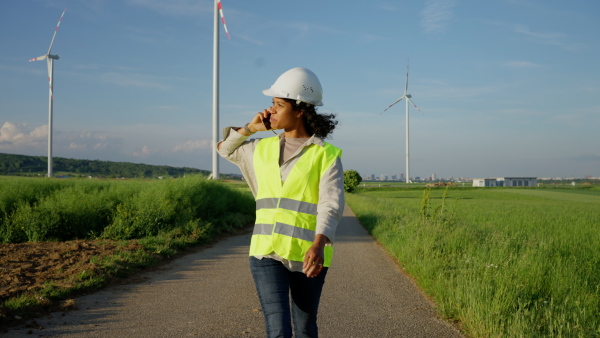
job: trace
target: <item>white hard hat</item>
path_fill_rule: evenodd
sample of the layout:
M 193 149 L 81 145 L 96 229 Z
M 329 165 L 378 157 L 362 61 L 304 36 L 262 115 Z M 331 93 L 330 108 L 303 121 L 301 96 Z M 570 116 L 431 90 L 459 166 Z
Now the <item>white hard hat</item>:
M 323 91 L 318 77 L 311 71 L 305 68 L 298 67 L 289 70 L 280 75 L 273 85 L 268 89 L 263 90 L 263 94 L 273 97 L 292 99 L 308 103 L 317 106 L 323 105 L 322 100 Z

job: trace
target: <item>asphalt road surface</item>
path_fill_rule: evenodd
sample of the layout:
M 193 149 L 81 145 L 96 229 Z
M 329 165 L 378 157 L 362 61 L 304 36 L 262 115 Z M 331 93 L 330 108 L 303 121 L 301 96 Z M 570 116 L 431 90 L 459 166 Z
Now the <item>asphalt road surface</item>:
M 136 283 L 112 287 L 76 299 L 77 310 L 65 313 L 55 313 L 35 320 L 35 325 L 14 328 L 2 336 L 9 337 L 181 337 L 189 336 L 210 337 L 265 337 L 263 318 L 249 268 L 247 253 L 251 232 L 225 239 L 208 248 L 179 258 L 157 270 L 139 275 Z M 463 337 L 457 329 L 439 318 L 433 306 L 401 271 L 395 263 L 361 226 L 350 209 L 346 205 L 343 220 L 338 229 L 333 262 L 327 276 L 321 300 L 318 322 L 321 337 Z

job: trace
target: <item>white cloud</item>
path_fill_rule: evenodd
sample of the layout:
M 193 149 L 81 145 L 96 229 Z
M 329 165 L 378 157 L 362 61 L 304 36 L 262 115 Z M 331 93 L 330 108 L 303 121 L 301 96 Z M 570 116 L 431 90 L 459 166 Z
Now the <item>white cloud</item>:
M 517 33 L 525 35 L 533 39 L 535 42 L 548 45 L 553 45 L 568 50 L 578 50 L 582 49 L 583 45 L 579 43 L 574 42 L 570 42 L 568 36 L 562 33 L 553 32 L 547 33 L 538 32 L 531 30 L 528 26 L 521 24 L 514 25 L 513 30 Z
M 26 124 L 15 124 L 7 121 L 0 128 L 0 149 L 13 151 L 25 148 L 38 147 L 47 144 L 47 126 L 42 126 L 32 129 Z
M 193 139 L 177 144 L 167 137 L 159 142 L 155 142 L 156 137 L 150 138 L 140 138 L 140 135 L 164 135 L 158 127 L 154 130 L 148 127 L 144 129 L 144 133 L 138 134 L 131 132 L 139 128 L 129 126 L 120 130 L 105 131 L 101 130 L 54 131 L 53 144 L 53 156 L 58 157 L 85 159 L 95 159 L 130 162 L 134 160 L 148 164 L 195 167 L 205 167 L 210 166 L 210 150 L 213 149 L 211 140 L 206 139 Z M 19 124 L 7 121 L 0 128 L 0 152 L 37 156 L 47 154 L 47 126 L 31 127 L 26 124 Z M 192 152 L 195 156 L 189 156 Z
M 99 131 L 83 130 L 78 132 L 65 133 L 56 141 L 60 144 L 64 144 L 70 151 L 79 151 L 79 154 L 84 154 L 85 151 L 120 151 L 123 145 L 123 141 L 121 139 L 107 136 L 105 132 Z M 66 146 L 67 142 L 69 146 Z
M 516 24 L 514 28 L 515 32 L 529 36 L 534 38 L 541 42 L 549 44 L 557 44 L 559 40 L 563 39 L 565 37 L 564 34 L 558 33 L 544 33 L 534 32 L 530 30 L 528 26 L 521 24 Z
M 428 0 L 425 9 L 421 13 L 422 19 L 421 23 L 426 33 L 444 33 L 449 22 L 453 16 L 453 10 L 455 6 L 455 0 Z
M 155 153 L 157 153 L 157 150 L 144 145 L 143 147 L 138 150 L 132 152 L 131 155 L 135 157 L 146 157 Z
M 201 149 L 212 149 L 212 141 L 208 140 L 189 140 L 182 144 L 176 145 L 173 149 L 174 152 L 190 152 Z
M 54 156 L 81 158 L 100 158 L 121 153 L 124 143 L 122 139 L 108 136 L 105 132 L 87 130 L 71 132 L 66 132 L 54 130 L 53 139 L 53 150 Z M 0 128 L 0 150 L 12 153 L 17 153 L 27 155 L 38 155 L 47 153 L 48 137 L 47 125 L 32 128 L 25 124 L 17 124 L 7 121 Z
M 82 144 L 78 144 L 74 142 L 71 142 L 69 145 L 69 149 L 76 150 L 84 150 L 86 149 L 86 145 Z

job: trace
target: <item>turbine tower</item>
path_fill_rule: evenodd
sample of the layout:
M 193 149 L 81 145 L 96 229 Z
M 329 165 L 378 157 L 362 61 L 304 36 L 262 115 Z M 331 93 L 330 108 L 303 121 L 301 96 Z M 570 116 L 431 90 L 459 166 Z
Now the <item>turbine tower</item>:
M 411 183 L 410 179 L 409 168 L 410 168 L 409 161 L 409 102 L 420 112 L 422 111 L 412 102 L 411 98 L 411 94 L 407 93 L 408 85 L 408 81 L 409 67 L 407 63 L 406 83 L 403 96 L 394 102 L 383 111 L 380 115 L 405 98 L 406 108 L 406 175 L 405 179 L 406 179 L 405 183 Z
M 218 155 L 216 147 L 218 142 L 219 115 L 219 14 L 228 38 L 230 39 L 222 9 L 221 0 L 214 0 L 214 24 L 213 47 L 213 142 L 212 165 L 212 173 L 211 175 L 213 179 L 218 179 L 219 177 Z
M 48 73 L 49 89 L 49 108 L 48 137 L 48 170 L 47 177 L 53 177 L 52 167 L 53 169 L 52 150 L 53 110 L 53 64 L 54 60 L 58 60 L 60 56 L 50 54 L 58 29 L 66 10 L 65 7 L 56 27 L 47 53 L 39 57 L 29 60 L 30 61 L 36 61 L 47 60 Z

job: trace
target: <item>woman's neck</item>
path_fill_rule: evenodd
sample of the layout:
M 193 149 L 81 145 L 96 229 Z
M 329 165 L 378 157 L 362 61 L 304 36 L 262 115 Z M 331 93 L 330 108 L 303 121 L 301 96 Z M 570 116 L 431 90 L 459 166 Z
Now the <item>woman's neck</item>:
M 305 128 L 303 123 L 300 123 L 298 127 L 291 129 L 289 129 L 284 131 L 284 136 L 290 138 L 308 138 L 312 135 L 309 135 Z

